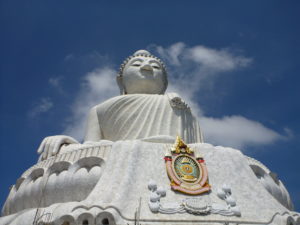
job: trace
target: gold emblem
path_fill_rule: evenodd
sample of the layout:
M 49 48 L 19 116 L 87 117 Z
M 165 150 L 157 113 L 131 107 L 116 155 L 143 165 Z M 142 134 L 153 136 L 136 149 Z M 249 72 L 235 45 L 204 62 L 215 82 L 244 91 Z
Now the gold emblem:
M 170 150 L 168 149 L 167 153 L 164 158 L 166 163 L 167 172 L 169 177 L 171 181 L 171 186 L 173 190 L 179 191 L 187 194 L 196 195 L 206 192 L 210 190 L 210 186 L 208 183 L 208 177 L 207 170 L 203 157 L 194 157 L 194 152 L 189 146 L 188 147 L 178 135 L 176 141 L 174 145 Z

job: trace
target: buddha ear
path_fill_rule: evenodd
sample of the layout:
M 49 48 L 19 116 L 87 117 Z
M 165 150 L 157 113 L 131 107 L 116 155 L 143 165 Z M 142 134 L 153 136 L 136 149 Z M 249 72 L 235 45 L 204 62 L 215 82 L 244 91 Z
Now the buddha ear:
M 122 95 L 126 94 L 125 91 L 124 87 L 123 80 L 122 76 L 119 76 L 119 74 L 116 78 L 116 80 L 120 90 L 120 94 Z

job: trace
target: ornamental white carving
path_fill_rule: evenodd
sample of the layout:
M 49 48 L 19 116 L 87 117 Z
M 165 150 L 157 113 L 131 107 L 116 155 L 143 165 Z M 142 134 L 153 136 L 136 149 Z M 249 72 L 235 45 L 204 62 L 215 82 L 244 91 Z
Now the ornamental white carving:
M 222 204 L 212 203 L 208 195 L 206 195 L 199 197 L 193 197 L 185 198 L 180 202 L 173 202 L 161 203 L 161 198 L 166 196 L 166 190 L 161 187 L 157 187 L 155 181 L 151 180 L 148 185 L 148 189 L 150 190 L 150 196 L 148 204 L 150 209 L 153 213 L 171 214 L 180 213 L 188 213 L 196 215 L 203 215 L 211 213 L 212 214 L 219 214 L 225 216 L 241 216 L 241 213 L 239 209 L 236 205 L 236 201 L 232 196 L 231 189 L 228 185 L 224 184 L 217 192 L 218 197 L 226 202 L 226 205 Z

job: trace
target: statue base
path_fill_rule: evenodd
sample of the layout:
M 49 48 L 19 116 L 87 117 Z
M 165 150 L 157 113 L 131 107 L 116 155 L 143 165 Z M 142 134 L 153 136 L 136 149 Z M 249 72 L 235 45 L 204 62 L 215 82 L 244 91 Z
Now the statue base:
M 12 188 L 3 209 L 0 224 L 22 225 L 43 224 L 67 225 L 118 224 L 179 224 L 245 224 L 300 224 L 300 214 L 292 211 L 292 204 L 289 196 L 283 184 L 261 163 L 244 155 L 238 150 L 202 143 L 187 145 L 204 158 L 208 174 L 211 191 L 198 195 L 190 195 L 172 190 L 172 181 L 169 179 L 164 158 L 166 153 L 171 147 L 170 140 L 166 139 L 166 143 L 156 143 L 150 140 L 140 140 L 92 143 L 88 144 L 74 144 L 62 149 L 59 155 L 40 162 L 26 171 Z M 159 142 L 164 142 L 162 137 Z

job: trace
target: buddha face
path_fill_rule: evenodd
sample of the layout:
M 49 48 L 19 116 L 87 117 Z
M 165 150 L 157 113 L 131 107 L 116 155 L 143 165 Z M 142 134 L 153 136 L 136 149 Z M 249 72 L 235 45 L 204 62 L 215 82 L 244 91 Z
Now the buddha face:
M 152 57 L 136 56 L 129 60 L 125 66 L 121 78 L 121 85 L 123 86 L 125 93 L 130 94 L 162 94 L 165 92 L 167 84 L 167 76 L 165 71 L 159 61 Z

